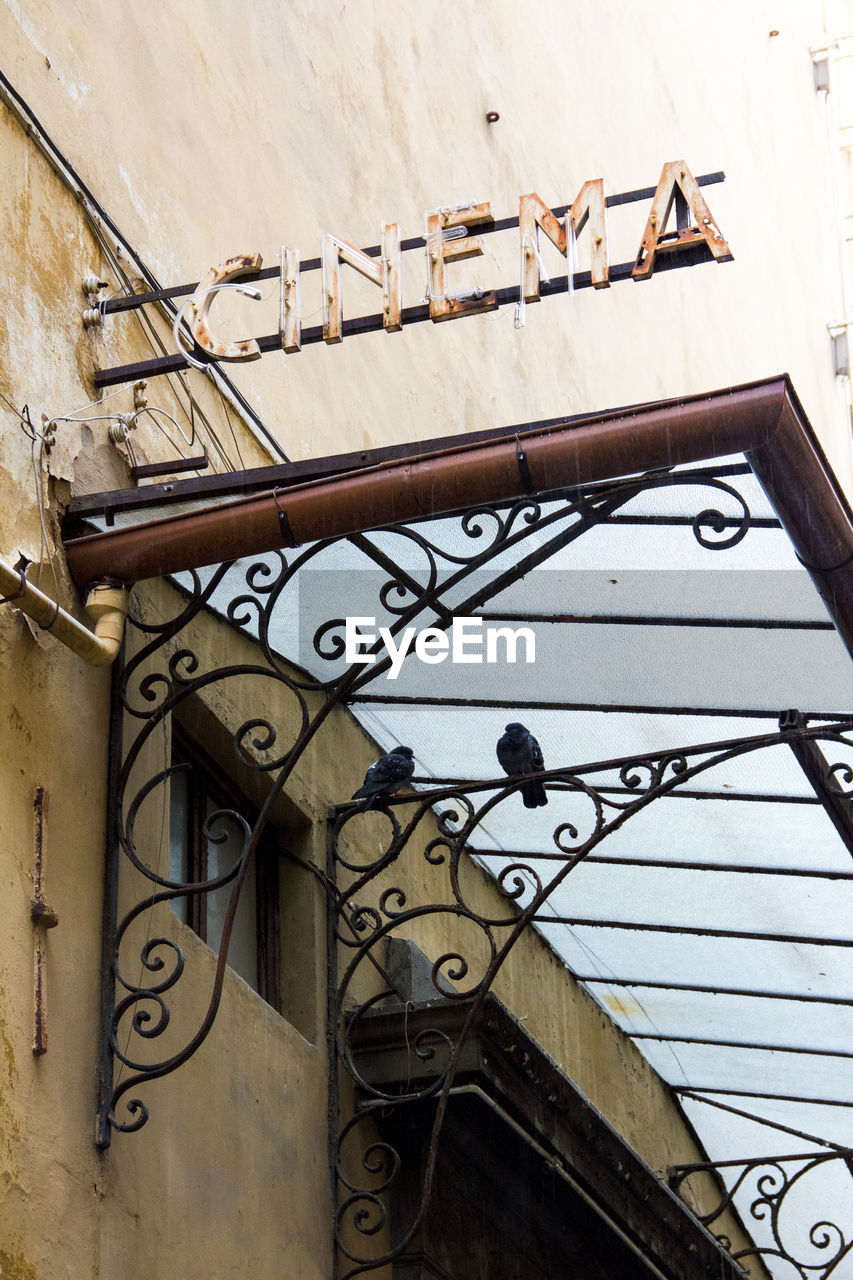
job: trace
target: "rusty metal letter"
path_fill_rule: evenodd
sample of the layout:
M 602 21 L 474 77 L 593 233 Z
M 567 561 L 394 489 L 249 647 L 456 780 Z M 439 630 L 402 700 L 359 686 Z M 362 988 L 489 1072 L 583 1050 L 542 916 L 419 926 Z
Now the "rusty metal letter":
M 603 179 L 599 178 L 585 182 L 570 209 L 570 215 L 573 235 L 576 240 L 589 221 L 591 277 L 592 284 L 595 289 L 605 288 L 610 286 L 605 196 Z
M 208 355 L 217 360 L 244 362 L 260 358 L 261 352 L 254 338 L 224 343 L 219 341 L 211 334 L 208 323 L 208 311 L 219 287 L 258 272 L 262 265 L 261 253 L 234 255 L 218 267 L 211 268 L 199 285 L 190 302 L 190 308 L 193 314 L 191 330 L 194 341 Z
M 568 239 L 566 219 L 559 220 L 535 192 L 520 197 L 519 212 L 519 223 L 522 251 L 523 273 L 522 289 L 525 302 L 536 302 L 540 300 L 540 273 L 537 252 L 538 231 L 540 227 L 563 255 L 567 254 Z
M 467 238 L 464 228 L 493 222 L 489 202 L 467 205 L 430 211 L 426 216 L 426 244 L 429 286 L 429 317 L 435 322 L 451 319 L 462 315 L 494 310 L 497 306 L 496 293 L 476 290 L 469 294 L 448 297 L 446 290 L 445 262 L 458 261 L 475 257 L 484 253 L 481 238 Z M 445 233 L 459 229 L 460 238 L 454 238 Z
M 398 224 L 383 224 L 380 259 L 372 258 L 349 243 L 331 234 L 324 236 L 322 243 L 323 299 L 324 316 L 323 340 L 330 345 L 342 341 L 343 314 L 340 269 L 340 262 L 346 262 L 383 290 L 383 327 L 388 333 L 402 329 L 401 314 L 400 240 Z
M 280 326 L 282 348 L 287 354 L 301 351 L 301 305 L 300 254 L 297 248 L 283 245 L 281 249 L 281 303 Z
M 632 275 L 633 280 L 648 280 L 653 275 L 655 256 L 666 251 L 679 250 L 704 241 L 717 262 L 732 260 L 733 256 L 702 195 L 698 184 L 683 160 L 664 163 Z M 679 200 L 686 215 L 687 224 L 672 232 L 664 232 L 674 200 Z
M 609 263 L 603 178 L 585 182 L 564 219 L 560 220 L 535 192 L 520 197 L 519 218 L 523 268 L 523 297 L 526 302 L 540 301 L 540 267 L 538 253 L 538 229 L 542 230 L 562 254 L 568 257 L 569 231 L 575 240 L 589 222 L 592 242 L 590 252 L 592 285 L 597 288 L 609 287 Z

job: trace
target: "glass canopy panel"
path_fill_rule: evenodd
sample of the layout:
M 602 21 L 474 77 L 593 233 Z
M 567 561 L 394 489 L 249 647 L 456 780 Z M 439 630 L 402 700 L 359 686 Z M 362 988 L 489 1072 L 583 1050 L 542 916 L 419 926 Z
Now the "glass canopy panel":
M 703 863 L 801 869 L 853 875 L 853 858 L 841 841 L 825 810 L 814 800 L 796 804 L 712 799 L 680 799 L 677 792 L 634 815 L 628 824 L 610 834 L 594 856 Z M 661 842 L 661 826 L 666 830 L 666 842 Z
M 773 1256 L 764 1260 L 771 1264 L 771 1273 L 787 1276 L 793 1274 L 821 1276 L 832 1274 L 834 1280 L 850 1280 L 853 1271 L 849 1254 L 836 1265 L 828 1266 L 839 1247 L 853 1238 L 853 1183 L 848 1165 L 841 1158 L 814 1164 L 807 1158 L 827 1149 L 808 1134 L 817 1115 L 829 1110 L 815 1105 L 763 1102 L 760 1108 L 785 1107 L 787 1126 L 800 1132 L 786 1133 L 687 1097 L 682 1100 L 686 1113 L 702 1137 L 711 1159 L 731 1159 L 731 1151 L 750 1152 L 757 1156 L 784 1156 L 780 1163 L 764 1163 L 750 1170 L 740 1166 L 722 1168 L 721 1175 L 726 1186 L 735 1188 L 737 1179 L 744 1178 L 735 1194 L 735 1204 L 756 1245 L 777 1250 L 780 1242 L 802 1266 L 798 1273 L 789 1263 L 778 1264 Z M 835 1133 L 850 1133 L 851 1109 L 835 1107 L 829 1112 Z M 788 1183 L 793 1184 L 773 1218 L 768 1211 L 767 1193 L 773 1194 Z M 719 1102 L 729 1109 L 733 1103 L 747 1110 L 758 1106 L 753 1099 L 719 1098 Z M 755 1264 L 748 1258 L 743 1261 L 753 1269 Z M 774 1220 L 779 1232 L 774 1240 Z
M 853 988 L 853 952 L 850 948 L 677 933 L 649 932 L 615 928 L 553 924 L 540 919 L 539 929 L 573 972 L 605 981 L 609 978 L 629 979 L 638 985 L 647 982 L 669 982 L 694 986 L 830 996 L 849 994 Z M 612 988 L 615 994 L 622 990 L 621 986 Z
M 716 1090 L 737 1090 L 753 1096 L 769 1095 L 834 1101 L 853 1106 L 853 1074 L 850 1057 L 824 1057 L 784 1051 L 769 1051 L 712 1045 L 660 1043 L 648 1040 L 642 1042 L 642 1053 L 664 1079 L 673 1085 Z
M 712 873 L 678 869 L 628 866 L 616 869 L 611 865 L 579 865 L 550 893 L 547 913 L 565 917 L 684 927 L 695 930 L 706 928 L 736 932 L 769 933 L 800 939 L 804 934 L 804 923 L 810 921 L 817 937 L 844 941 L 850 936 L 849 922 L 853 915 L 853 883 L 776 876 Z M 525 861 L 545 882 L 561 865 L 531 857 Z M 482 859 L 496 873 L 519 860 L 492 855 Z M 532 890 L 520 901 L 525 907 L 533 896 Z
M 826 713 L 853 707 L 853 675 L 849 658 L 837 634 L 828 631 L 732 628 L 719 624 L 706 628 L 656 626 L 629 624 L 571 624 L 528 621 L 522 616 L 510 623 L 468 624 L 463 658 L 447 652 L 439 664 L 428 664 L 411 649 L 398 671 L 379 674 L 370 692 L 424 698 L 437 696 L 467 699 L 494 699 L 497 673 L 503 696 L 510 701 L 553 701 L 555 696 L 578 705 L 723 708 L 772 711 L 793 707 Z M 508 654 L 506 639 L 495 631 L 502 624 L 508 631 L 524 626 L 535 637 L 518 636 Z M 383 620 L 374 623 L 372 610 L 357 627 L 375 640 Z M 565 602 L 550 596 L 550 609 L 564 608 Z M 487 641 L 490 628 L 495 636 L 491 661 Z
M 704 992 L 690 992 L 650 988 L 633 990 L 591 984 L 591 991 L 628 1035 L 655 1036 L 677 1036 L 847 1052 L 853 1052 L 853 1006 L 831 1006 L 794 999 L 782 1000 Z
M 832 624 L 809 576 L 801 569 L 750 570 L 749 590 L 745 591 L 743 573 L 724 569 L 706 570 L 657 569 L 597 570 L 567 566 L 559 570 L 550 562 L 537 571 L 537 585 L 547 603 L 546 613 L 555 613 L 558 601 L 564 612 L 575 616 L 643 618 L 648 625 L 660 625 L 667 619 L 692 620 L 696 619 L 797 624 L 813 623 L 813 628 L 831 630 Z M 525 615 L 535 611 L 535 602 L 531 602 L 529 579 L 502 589 L 481 611 L 486 614 L 505 611 Z

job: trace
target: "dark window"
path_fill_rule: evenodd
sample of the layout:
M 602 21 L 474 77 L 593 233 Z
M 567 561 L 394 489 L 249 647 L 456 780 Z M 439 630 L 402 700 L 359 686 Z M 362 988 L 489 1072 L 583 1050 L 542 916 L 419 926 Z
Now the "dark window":
M 257 817 L 257 810 L 222 769 L 176 725 L 173 733 L 172 764 L 179 767 L 170 779 L 170 843 L 169 880 L 187 883 L 213 879 L 235 864 L 243 847 L 245 831 L 235 814 L 251 828 Z M 281 849 L 277 832 L 269 827 L 261 838 L 251 867 L 242 887 L 228 950 L 228 965 L 280 1012 L 279 867 Z M 216 890 L 173 899 L 172 910 L 217 952 L 220 946 L 225 915 L 233 887 L 231 882 Z

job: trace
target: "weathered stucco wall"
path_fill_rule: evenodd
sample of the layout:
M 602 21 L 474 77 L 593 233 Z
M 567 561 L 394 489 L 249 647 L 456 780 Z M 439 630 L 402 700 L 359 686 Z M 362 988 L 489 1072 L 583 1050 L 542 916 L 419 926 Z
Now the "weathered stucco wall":
M 265 358 L 236 372 L 293 458 L 712 389 L 788 371 L 843 480 L 850 480 L 848 392 L 833 376 L 826 325 L 843 320 L 841 211 L 830 184 L 839 164 L 824 94 L 815 92 L 810 49 L 836 37 L 850 5 L 830 16 L 827 34 L 818 0 L 720 4 L 704 17 L 672 1 L 651 11 L 610 1 L 594 5 L 542 3 L 530 14 L 505 0 L 487 6 L 459 4 L 428 23 L 419 10 L 366 0 L 334 7 L 257 3 L 242 9 L 196 1 L 176 9 L 160 0 L 138 13 L 106 3 L 54 5 L 42 1 L 3 8 L 5 62 L 18 86 L 145 259 L 166 284 L 198 279 L 207 267 L 237 252 L 259 249 L 271 265 L 284 241 L 313 258 L 330 230 L 360 245 L 375 243 L 382 220 L 398 220 L 403 236 L 420 234 L 425 210 L 470 199 L 489 200 L 497 217 L 517 214 L 518 195 L 535 189 L 550 205 L 571 202 L 585 179 L 603 176 L 611 193 L 654 184 L 664 161 L 684 157 L 695 174 L 724 168 L 728 180 L 705 194 L 735 254 L 735 263 L 672 273 L 642 286 L 625 283 L 529 307 L 527 329 L 515 331 L 511 312 L 345 340 L 339 347 Z M 217 303 L 228 336 L 275 331 L 278 321 L 278 290 L 269 282 L 264 303 Z M 517 246 L 500 269 L 494 236 L 485 258 L 450 268 L 460 287 L 512 283 L 517 277 Z M 610 214 L 614 261 L 634 258 L 646 219 L 643 205 Z M 376 291 L 347 271 L 347 310 L 376 310 Z M 419 255 L 407 255 L 405 301 L 422 297 L 426 265 Z M 320 299 L 317 275 L 305 283 L 305 321 L 316 324 Z M 133 322 L 125 316 L 108 322 L 126 344 Z

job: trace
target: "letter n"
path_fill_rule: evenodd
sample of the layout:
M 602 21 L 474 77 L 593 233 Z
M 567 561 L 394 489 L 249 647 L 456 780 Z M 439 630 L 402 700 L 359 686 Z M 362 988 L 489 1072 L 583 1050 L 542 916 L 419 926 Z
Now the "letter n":
M 373 258 L 347 242 L 332 235 L 323 236 L 322 244 L 323 303 L 324 309 L 323 340 L 328 344 L 342 342 L 343 314 L 340 269 L 340 262 L 346 262 L 383 290 L 383 326 L 388 332 L 401 330 L 401 293 L 399 228 L 397 224 L 384 224 L 382 231 L 382 240 L 379 259 Z

